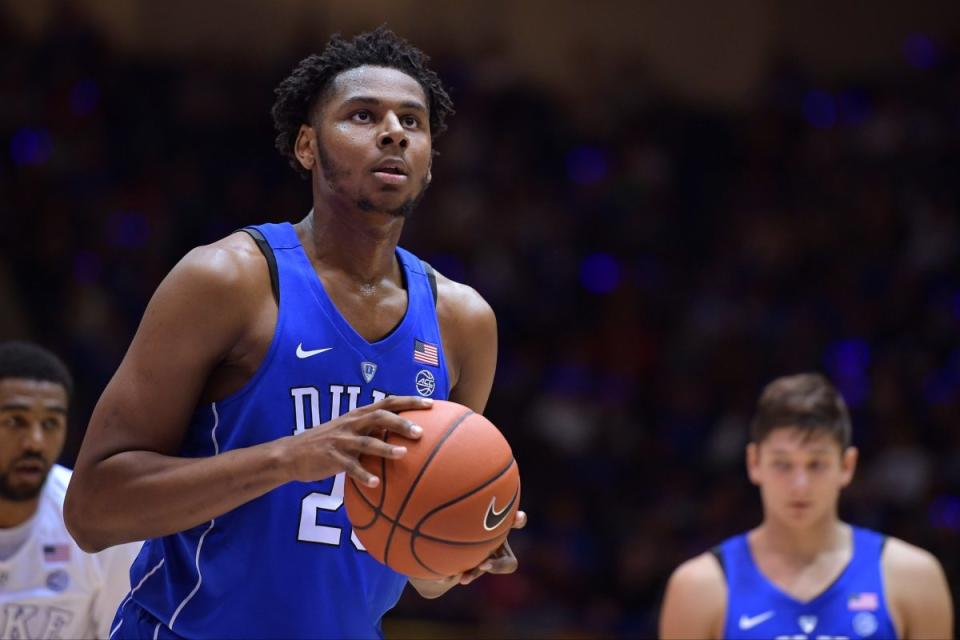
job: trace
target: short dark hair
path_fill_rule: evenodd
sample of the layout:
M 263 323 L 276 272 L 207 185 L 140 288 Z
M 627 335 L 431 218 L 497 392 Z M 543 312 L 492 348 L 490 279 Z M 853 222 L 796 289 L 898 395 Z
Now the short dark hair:
M 0 342 L 0 380 L 10 378 L 19 378 L 56 383 L 63 386 L 69 399 L 73 392 L 73 380 L 66 365 L 55 355 L 50 351 L 33 343 L 18 341 Z
M 775 429 L 787 427 L 799 429 L 808 436 L 817 431 L 828 432 L 845 450 L 851 443 L 851 424 L 848 409 L 842 396 L 826 377 L 817 373 L 803 373 L 778 378 L 767 385 L 760 396 L 751 426 L 751 437 L 753 442 L 759 444 Z
M 288 159 L 292 167 L 302 176 L 309 176 L 294 156 L 294 147 L 301 124 L 308 124 L 312 110 L 333 79 L 342 72 L 365 65 L 389 67 L 404 72 L 419 82 L 427 98 L 431 135 L 435 140 L 446 130 L 445 118 L 453 112 L 453 104 L 438 75 L 426 66 L 430 58 L 420 50 L 382 25 L 375 30 L 358 35 L 351 40 L 346 40 L 337 33 L 332 36 L 321 53 L 311 55 L 299 62 L 292 72 L 275 90 L 276 100 L 271 111 L 277 133 L 275 145 L 279 152 Z

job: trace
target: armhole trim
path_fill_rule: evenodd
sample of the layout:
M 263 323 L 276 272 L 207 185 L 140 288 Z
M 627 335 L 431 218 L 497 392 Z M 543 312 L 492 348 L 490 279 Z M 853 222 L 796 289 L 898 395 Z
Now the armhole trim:
M 423 267 L 429 283 L 433 298 L 434 304 L 436 307 L 438 300 L 438 293 L 436 277 L 436 273 L 432 266 L 427 262 L 421 259 L 421 263 Z
M 273 249 L 262 233 L 258 229 L 252 228 L 244 228 L 240 230 L 249 235 L 255 242 L 267 261 L 270 277 L 273 296 L 279 308 L 280 296 L 278 270 L 276 260 Z
M 715 557 L 719 564 L 722 572 L 726 579 L 726 569 L 724 560 L 722 547 L 719 544 L 710 550 L 710 553 Z

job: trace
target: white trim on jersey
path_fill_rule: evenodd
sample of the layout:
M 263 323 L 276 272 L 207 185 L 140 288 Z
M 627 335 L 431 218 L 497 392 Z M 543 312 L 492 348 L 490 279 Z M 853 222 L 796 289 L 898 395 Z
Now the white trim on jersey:
M 165 558 L 161 558 L 161 560 L 146 574 L 141 579 L 138 583 L 130 592 L 122 602 L 119 607 L 118 611 L 122 611 L 126 604 L 130 602 L 134 593 L 138 591 L 149 577 L 153 575 L 165 562 Z M 121 626 L 123 621 L 122 618 L 116 627 L 110 631 L 109 637 L 111 640 Z
M 167 626 L 172 631 L 176 620 L 182 610 L 198 591 L 202 583 L 202 574 L 200 570 L 199 559 L 204 540 L 215 525 L 215 519 L 211 519 L 209 526 L 201 536 L 198 544 L 195 556 L 195 565 L 198 576 L 198 580 L 194 588 L 184 599 L 179 605 L 173 614 Z M 219 447 L 215 433 L 219 423 L 219 417 L 215 403 L 211 403 L 211 406 L 214 418 L 214 423 L 211 433 L 211 437 L 215 450 L 215 455 L 219 454 Z M 156 640 L 159 629 L 159 623 L 155 631 L 154 640 Z

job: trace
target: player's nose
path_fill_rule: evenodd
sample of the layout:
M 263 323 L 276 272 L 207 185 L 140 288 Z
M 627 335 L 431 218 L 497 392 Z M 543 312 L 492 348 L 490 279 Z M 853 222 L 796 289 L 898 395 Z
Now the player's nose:
M 808 487 L 810 483 L 809 474 L 802 470 L 794 473 L 791 478 L 791 484 L 795 489 L 802 490 Z
M 396 145 L 403 149 L 407 148 L 408 142 L 405 130 L 402 125 L 398 117 L 394 112 L 390 111 L 383 120 L 382 130 L 378 134 L 377 139 L 378 147 L 381 149 L 392 145 Z
M 25 450 L 34 451 L 42 451 L 44 440 L 44 431 L 43 427 L 39 421 L 34 421 L 23 431 L 22 438 L 22 445 Z

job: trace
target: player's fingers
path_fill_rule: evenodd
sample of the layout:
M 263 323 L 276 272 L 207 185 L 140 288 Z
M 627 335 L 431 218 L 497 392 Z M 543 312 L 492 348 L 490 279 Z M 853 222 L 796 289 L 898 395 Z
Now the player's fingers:
M 370 487 L 375 487 L 379 484 L 380 480 L 377 476 L 369 472 L 361 465 L 357 459 L 341 452 L 334 450 L 331 454 L 345 472 L 347 476 L 353 479 L 360 484 Z
M 526 526 L 527 522 L 527 516 L 524 511 L 518 510 L 511 528 L 517 529 L 521 529 Z
M 468 585 L 475 580 L 485 573 L 485 571 L 478 568 L 462 573 L 459 580 L 459 584 L 462 586 Z
M 484 569 L 490 573 L 503 574 L 516 572 L 518 565 L 518 561 L 507 540 L 479 567 Z
M 374 409 L 384 409 L 396 413 L 411 410 L 421 410 L 431 408 L 433 404 L 433 399 L 415 396 L 391 396 L 370 405 Z
M 515 572 L 518 567 L 518 559 L 511 553 L 510 555 L 496 558 L 489 561 L 490 567 L 487 571 L 488 573 L 499 574 L 507 574 Z
M 422 434 L 422 428 L 410 421 L 386 409 L 379 409 L 366 415 L 359 419 L 355 427 L 355 431 L 364 434 L 375 433 L 385 435 L 383 431 L 389 431 L 410 439 L 418 439 Z
M 345 448 L 356 455 L 371 455 L 386 458 L 398 459 L 404 456 L 407 451 L 406 447 L 390 444 L 378 438 L 367 435 L 358 435 L 351 438 L 345 442 Z

